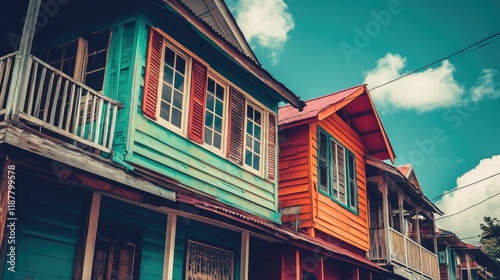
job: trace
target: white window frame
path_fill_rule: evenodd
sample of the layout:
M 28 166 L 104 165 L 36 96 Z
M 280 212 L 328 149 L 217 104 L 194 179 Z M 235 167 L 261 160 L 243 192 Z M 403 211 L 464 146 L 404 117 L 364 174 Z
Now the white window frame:
M 250 99 L 248 95 L 244 94 L 245 98 L 246 98 L 245 103 L 244 127 L 243 150 L 242 161 L 243 159 L 242 167 L 246 170 L 251 172 L 261 177 L 264 177 L 265 166 L 264 165 L 267 159 L 267 150 L 268 146 L 267 139 L 267 131 L 269 127 L 267 121 L 268 123 L 268 116 L 269 112 L 265 108 L 265 107 L 254 101 Z M 260 149 L 259 170 L 254 169 L 252 166 L 248 166 L 245 162 L 246 158 L 247 130 L 247 111 L 248 105 L 251 105 L 253 108 L 261 113 L 262 122 L 261 123 L 261 134 Z
M 173 43 L 166 40 L 168 39 L 163 39 L 161 63 L 160 75 L 159 79 L 157 92 L 156 117 L 157 117 L 156 122 L 174 132 L 186 138 L 187 133 L 189 106 L 189 102 L 191 79 L 191 71 L 192 61 L 191 56 L 182 50 Z M 161 109 L 162 96 L 163 80 L 164 73 L 165 55 L 167 47 L 171 49 L 179 56 L 183 57 L 186 61 L 185 68 L 183 106 L 181 120 L 181 126 L 180 128 L 176 126 L 170 122 L 162 118 L 160 113 Z
M 204 132 L 203 142 L 202 146 L 205 148 L 222 157 L 225 158 L 226 154 L 227 141 L 229 133 L 228 131 L 229 107 L 229 83 L 225 80 L 218 74 L 213 71 L 209 70 L 208 73 L 207 83 L 207 87 L 205 90 L 205 100 L 208 94 L 206 91 L 208 91 L 208 78 L 213 80 L 220 85 L 224 87 L 223 117 L 222 130 L 221 148 L 219 149 L 205 142 L 205 132 Z M 206 117 L 206 103 L 205 105 L 204 117 Z M 203 131 L 205 128 L 205 120 L 204 118 Z

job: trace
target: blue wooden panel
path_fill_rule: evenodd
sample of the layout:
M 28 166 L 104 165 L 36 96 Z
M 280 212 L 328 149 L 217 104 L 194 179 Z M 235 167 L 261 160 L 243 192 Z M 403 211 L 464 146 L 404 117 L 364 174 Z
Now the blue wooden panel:
M 134 205 L 103 196 L 101 201 L 100 218 L 100 227 L 103 220 L 117 222 L 130 227 L 142 230 L 142 249 L 141 258 L 140 279 L 162 279 L 164 256 L 165 240 L 167 215 Z
M 90 196 L 80 191 L 73 191 L 52 186 L 40 181 L 23 181 L 19 180 L 17 185 L 16 202 L 17 214 L 16 234 L 16 272 L 12 273 L 5 269 L 2 279 L 73 279 L 75 257 L 82 225 L 86 214 L 86 210 L 90 203 Z

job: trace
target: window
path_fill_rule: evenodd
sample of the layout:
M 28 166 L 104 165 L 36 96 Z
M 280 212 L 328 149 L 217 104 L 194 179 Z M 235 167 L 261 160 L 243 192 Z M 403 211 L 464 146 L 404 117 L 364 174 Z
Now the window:
M 187 58 L 184 57 L 170 46 L 165 44 L 164 49 L 164 54 L 162 77 L 159 87 L 160 94 L 159 111 L 160 118 L 171 124 L 177 128 L 181 129 L 184 107 L 186 83 L 186 64 Z
M 226 136 L 223 130 L 224 129 L 225 115 L 226 89 L 221 83 L 210 77 L 209 76 L 206 94 L 205 112 L 204 135 L 204 143 L 209 146 L 213 147 L 217 150 L 222 150 L 223 145 L 223 140 Z
M 108 49 L 110 38 L 110 30 L 103 30 L 90 35 L 84 36 L 62 46 L 52 50 L 47 53 L 47 63 L 60 70 L 78 81 L 83 82 L 94 90 L 99 91 L 103 90 Z
M 144 115 L 198 144 L 255 174 L 275 181 L 276 165 L 276 116 L 264 107 L 221 77 L 194 54 L 180 45 L 167 35 L 155 28 L 151 28 L 147 55 L 142 107 Z
M 318 171 L 319 191 L 332 198 L 340 204 L 353 211 L 357 211 L 357 188 L 355 166 L 355 157 L 353 153 L 349 151 L 326 132 L 320 128 L 318 138 Z
M 244 162 L 246 166 L 248 166 L 257 171 L 261 170 L 261 159 L 262 125 L 262 112 L 255 107 L 251 104 L 247 104 L 246 109 L 246 122 L 245 145 Z

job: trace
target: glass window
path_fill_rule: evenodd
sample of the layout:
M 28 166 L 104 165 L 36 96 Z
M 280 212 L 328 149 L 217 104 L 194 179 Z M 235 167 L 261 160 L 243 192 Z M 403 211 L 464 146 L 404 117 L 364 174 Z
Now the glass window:
M 185 85 L 186 81 L 186 59 L 168 45 L 166 45 L 164 51 L 163 76 L 161 88 L 161 92 L 160 117 L 174 126 L 180 129 L 185 108 L 184 102 L 186 93 Z
M 223 129 L 224 119 L 225 119 L 224 112 L 225 95 L 226 89 L 223 85 L 213 79 L 209 77 L 208 82 L 206 94 L 205 119 L 204 132 L 204 142 L 209 145 L 219 150 L 222 150 Z
M 262 112 L 255 107 L 251 104 L 247 104 L 246 109 L 246 119 L 245 124 L 246 128 L 245 133 L 245 143 L 244 164 L 250 167 L 255 170 L 259 171 L 261 170 L 262 144 Z

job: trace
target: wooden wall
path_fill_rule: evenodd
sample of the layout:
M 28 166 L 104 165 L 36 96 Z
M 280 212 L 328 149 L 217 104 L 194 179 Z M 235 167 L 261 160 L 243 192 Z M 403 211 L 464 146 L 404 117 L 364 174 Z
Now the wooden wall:
M 364 157 L 366 150 L 359 135 L 340 118 L 335 114 L 332 115 L 318 123 L 310 123 L 310 136 L 312 140 L 311 179 L 313 185 L 317 185 L 318 180 L 317 153 L 317 125 L 320 126 L 336 140 L 354 154 L 356 158 L 356 166 L 358 193 L 358 213 L 356 214 L 345 208 L 327 196 L 315 190 L 314 194 L 313 203 L 314 218 L 315 228 L 334 237 L 344 241 L 365 251 L 369 251 L 369 235 L 367 211 L 367 195 Z
M 312 186 L 310 178 L 310 154 L 311 142 L 309 138 L 309 127 L 306 125 L 302 125 L 280 132 L 279 159 L 279 202 L 280 208 L 284 209 L 290 207 L 300 207 L 299 221 L 301 221 L 300 227 L 304 228 L 312 226 L 312 202 L 311 198 L 312 192 Z M 282 215 L 282 222 L 287 223 L 294 222 L 296 218 L 296 214 Z

